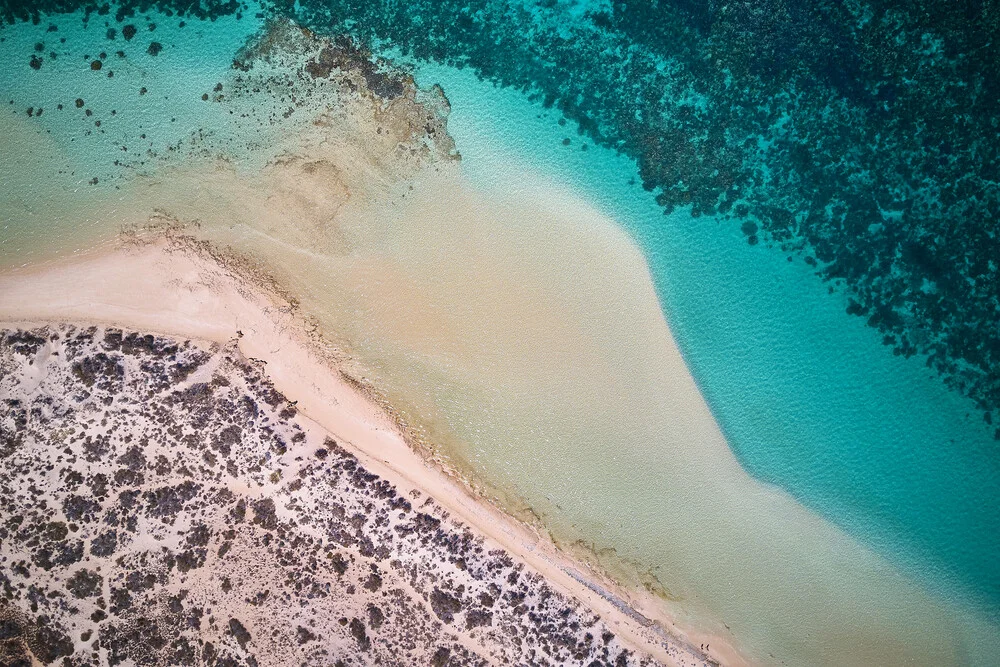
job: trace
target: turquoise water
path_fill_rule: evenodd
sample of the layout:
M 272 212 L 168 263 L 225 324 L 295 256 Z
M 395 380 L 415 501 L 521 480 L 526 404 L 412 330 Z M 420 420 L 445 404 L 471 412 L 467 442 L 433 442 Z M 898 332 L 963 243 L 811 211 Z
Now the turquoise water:
M 183 152 L 198 150 L 194 138 L 232 135 L 234 119 L 200 98 L 228 74 L 234 53 L 262 23 L 225 16 L 212 23 L 155 14 L 122 23 L 96 15 L 86 24 L 77 13 L 51 16 L 37 25 L 25 23 L 0 28 L 0 47 L 5 67 L 0 80 L 5 133 L 0 142 L 5 158 L 0 164 L 0 177 L 8 193 L 0 202 L 0 258 L 14 263 L 80 248 L 104 233 L 114 214 L 122 185 L 135 177 L 155 173 L 165 162 Z M 242 123 L 239 131 L 242 142 L 269 141 L 265 130 L 256 123 Z M 125 41 L 120 30 L 125 24 L 135 24 L 139 30 L 133 39 Z M 27 65 L 34 53 L 45 57 L 37 72 Z M 156 57 L 147 51 L 154 41 L 163 46 Z M 103 67 L 95 72 L 89 64 L 103 56 Z M 82 244 L 63 244 L 59 239 L 78 239 Z M 116 31 L 115 39 L 107 39 L 109 26 Z
M 694 219 L 683 206 L 667 216 L 640 184 L 635 164 L 589 142 L 571 122 L 559 125 L 559 115 L 515 91 L 481 82 L 471 71 L 424 64 L 416 70 L 420 84 L 441 83 L 453 106 L 448 126 L 464 156 L 462 169 L 484 189 L 531 195 L 536 174 L 568 189 L 619 223 L 643 249 L 665 315 L 695 377 L 739 462 L 762 483 L 775 486 L 891 561 L 950 606 L 972 608 L 994 626 L 1000 619 L 1000 511 L 1000 465 L 990 431 L 970 401 L 947 389 L 919 357 L 904 360 L 883 344 L 878 333 L 844 312 L 848 302 L 840 292 L 830 293 L 798 255 L 790 261 L 780 250 L 749 245 L 739 226 L 705 215 Z M 73 15 L 54 20 L 59 31 L 48 34 L 46 21 L 6 28 L 0 46 L 14 70 L 4 75 L 0 89 L 16 101 L 17 124 L 56 144 L 70 174 L 32 184 L 36 207 L 26 217 L 4 219 L 0 250 L 26 259 L 48 236 L 73 233 L 72 225 L 85 225 L 71 215 L 82 189 L 113 201 L 116 179 L 131 177 L 108 165 L 122 144 L 150 159 L 129 169 L 154 175 L 159 153 L 203 130 L 225 137 L 234 127 L 199 98 L 227 73 L 235 50 L 260 23 L 255 19 L 191 22 L 181 30 L 177 18 L 158 17 L 156 31 L 136 38 L 114 79 L 81 66 L 83 54 L 124 45 L 105 46 L 103 19 L 84 29 Z M 583 536 L 593 536 L 597 547 L 613 546 L 643 567 L 671 569 L 671 502 L 703 503 L 692 494 L 726 492 L 714 487 L 669 489 L 672 452 L 661 450 L 653 432 L 642 450 L 614 452 L 629 439 L 628 425 L 610 424 L 607 450 L 562 449 L 523 451 L 486 437 L 476 445 L 494 447 L 477 457 L 485 474 L 515 480 L 519 491 L 532 500 L 551 497 Z M 758 591 L 760 598 L 733 602 L 744 614 L 736 637 L 752 634 L 755 646 L 785 646 L 795 626 L 769 627 L 768 592 Z M 596 487 L 579 491 L 565 465 L 537 474 L 521 472 L 526 464 L 549 465 L 540 459 L 562 452 L 595 457 L 578 474 Z M 23 64 L 38 40 L 53 41 L 52 34 L 68 38 L 67 53 L 32 73 Z M 963 662 L 987 663 L 992 646 L 977 629 L 959 628 L 953 632 L 975 646 Z M 70 103 L 80 94 L 102 121 L 101 132 Z M 57 220 L 48 222 L 45 202 L 65 204 Z M 155 57 L 144 52 L 153 33 L 165 50 Z M 712 551 L 711 539 L 723 539 L 707 530 L 699 557 Z M 762 608 L 760 627 L 746 629 L 755 606 Z M 41 119 L 23 114 L 28 105 L 46 108 Z M 734 563 L 704 565 L 710 577 Z M 645 465 L 637 480 L 622 481 L 630 470 Z M 718 544 L 718 551 L 728 558 L 740 548 Z M 646 495 L 628 492 L 632 483 L 646 486 Z M 781 572 L 782 563 L 763 563 L 759 568 Z M 700 582 L 692 574 L 687 587 L 697 592 Z M 495 419 L 508 418 L 498 400 Z M 23 170 L 8 164 L 5 176 Z M 142 82 L 150 92 L 137 94 Z M 621 501 L 611 508 L 605 498 Z
M 1000 511 L 1000 464 L 992 434 L 972 402 L 946 389 L 920 357 L 902 359 L 881 343 L 879 334 L 845 312 L 845 297 L 831 293 L 799 257 L 789 261 L 781 251 L 748 244 L 739 229 L 708 217 L 693 219 L 685 210 L 666 216 L 637 184 L 632 163 L 588 144 L 572 127 L 556 124 L 559 117 L 509 91 L 500 90 L 453 69 L 427 66 L 419 69 L 422 81 L 442 83 L 454 107 L 449 126 L 469 168 L 487 183 L 510 166 L 506 161 L 524 164 L 568 184 L 627 228 L 644 250 L 668 321 L 702 390 L 742 465 L 760 480 L 780 486 L 808 506 L 905 567 L 933 589 L 952 597 L 954 585 L 995 619 L 1000 618 Z

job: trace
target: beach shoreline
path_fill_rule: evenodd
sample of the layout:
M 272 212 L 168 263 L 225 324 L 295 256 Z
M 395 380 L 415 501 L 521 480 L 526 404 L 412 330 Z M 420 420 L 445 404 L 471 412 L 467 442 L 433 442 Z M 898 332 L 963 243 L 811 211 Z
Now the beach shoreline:
M 673 666 L 706 659 L 730 666 L 749 662 L 721 638 L 676 625 L 651 594 L 624 590 L 606 577 L 565 554 L 538 531 L 502 512 L 439 462 L 428 461 L 410 446 L 399 422 L 371 386 L 344 372 L 344 353 L 323 349 L 308 320 L 266 275 L 235 257 L 214 253 L 210 245 L 168 233 L 146 238 L 128 235 L 87 254 L 0 273 L 0 323 L 21 328 L 51 324 L 104 325 L 221 345 L 236 343 L 244 357 L 259 362 L 275 387 L 295 403 L 299 411 L 346 445 L 370 469 L 402 489 L 421 489 L 448 511 L 541 573 L 551 584 L 599 613 L 629 646 Z M 711 652 L 703 654 L 698 645 L 711 644 Z

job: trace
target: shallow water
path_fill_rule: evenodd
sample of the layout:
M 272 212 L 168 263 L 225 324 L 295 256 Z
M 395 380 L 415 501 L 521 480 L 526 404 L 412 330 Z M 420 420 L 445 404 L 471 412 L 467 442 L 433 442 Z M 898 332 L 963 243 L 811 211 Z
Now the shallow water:
M 1000 487 L 1000 468 L 990 430 L 972 403 L 945 389 L 936 374 L 924 367 L 923 358 L 902 359 L 883 347 L 879 335 L 845 313 L 845 297 L 829 293 L 801 260 L 767 248 L 749 246 L 738 229 L 707 218 L 693 219 L 685 212 L 666 216 L 634 181 L 628 162 L 591 145 L 588 152 L 579 149 L 589 142 L 534 105 L 448 68 L 425 67 L 421 75 L 427 82 L 442 82 L 456 107 L 449 127 L 468 154 L 464 167 L 481 183 L 514 190 L 519 180 L 496 175 L 530 169 L 566 184 L 628 230 L 644 250 L 663 309 L 700 387 L 741 463 L 756 477 L 783 487 L 812 508 L 919 570 L 930 561 L 931 581 L 943 575 L 994 613 L 1000 608 L 1000 570 L 995 564 L 1000 516 L 993 510 Z M 515 136 L 502 130 L 512 124 L 520 129 Z
M 988 432 L 968 402 L 949 392 L 914 359 L 900 360 L 800 263 L 762 246 L 749 247 L 738 229 L 680 211 L 666 217 L 637 181 L 634 165 L 581 139 L 571 125 L 520 95 L 479 82 L 470 72 L 423 65 L 416 73 L 421 84 L 441 83 L 452 105 L 449 127 L 464 160 L 400 184 L 382 162 L 345 143 L 340 153 L 297 137 L 308 124 L 266 122 L 278 104 L 270 91 L 232 107 L 201 100 L 221 81 L 229 94 L 232 56 L 256 23 L 228 18 L 178 28 L 178 18 L 155 17 L 156 30 L 136 37 L 113 79 L 82 65 L 83 55 L 111 49 L 97 20 L 86 31 L 69 15 L 49 34 L 46 23 L 5 28 L 0 49 L 11 69 L 0 90 L 16 102 L 3 122 L 5 153 L 0 251 L 4 264 L 17 264 L 96 243 L 156 210 L 200 224 L 199 234 L 251 254 L 278 276 L 333 338 L 351 351 L 378 385 L 453 463 L 516 512 L 529 507 L 564 545 L 579 549 L 631 584 L 641 583 L 670 599 L 671 612 L 733 638 L 756 658 L 798 664 L 988 664 L 997 651 L 998 570 L 998 469 Z M 358 184 L 340 172 L 263 167 L 287 150 L 349 166 Z M 33 72 L 24 64 L 36 40 L 67 36 L 66 53 Z M 260 114 L 259 123 L 234 120 L 227 108 Z M 144 53 L 152 34 L 166 46 L 158 56 Z M 42 117 L 26 115 L 26 107 L 45 107 Z M 108 166 L 126 153 L 128 169 Z M 686 358 L 674 352 L 671 330 Z

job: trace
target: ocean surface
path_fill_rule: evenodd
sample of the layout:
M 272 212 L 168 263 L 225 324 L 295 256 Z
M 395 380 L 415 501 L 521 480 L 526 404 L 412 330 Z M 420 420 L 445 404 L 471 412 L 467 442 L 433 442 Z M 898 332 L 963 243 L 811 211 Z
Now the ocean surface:
M 279 218 L 260 222 L 247 178 L 266 185 L 268 163 L 302 126 L 280 114 L 284 98 L 271 90 L 227 105 L 214 96 L 230 94 L 234 55 L 265 19 L 254 10 L 221 9 L 210 20 L 155 12 L 116 20 L 115 13 L 51 13 L 0 28 L 0 153 L 0 261 L 6 268 L 39 262 L 101 244 L 132 220 L 138 191 L 147 210 L 199 222 L 203 235 L 260 259 L 338 341 L 348 348 L 380 388 L 442 448 L 438 453 L 516 515 L 540 520 L 557 542 L 626 583 L 659 594 L 678 619 L 720 633 L 761 662 L 777 664 L 993 664 L 1000 651 L 1000 459 L 991 419 L 989 358 L 968 354 L 957 367 L 951 331 L 937 315 L 912 313 L 898 329 L 875 300 L 863 306 L 884 315 L 879 322 L 857 316 L 858 302 L 882 288 L 867 272 L 818 277 L 815 237 L 796 245 L 756 209 L 735 220 L 653 181 L 647 155 L 628 157 L 597 140 L 585 104 L 561 109 L 543 94 L 488 70 L 489 57 L 471 50 L 456 63 L 460 39 L 435 51 L 399 31 L 413 16 L 383 21 L 376 11 L 335 2 L 321 21 L 316 5 L 299 5 L 300 19 L 322 30 L 338 27 L 372 39 L 381 54 L 411 67 L 419 86 L 440 85 L 452 107 L 447 126 L 463 159 L 455 173 L 420 175 L 399 192 L 393 184 L 348 212 L 335 243 Z M 558 4 L 567 37 L 576 21 L 599 25 L 587 11 L 614 12 L 613 6 Z M 682 379 L 685 363 L 715 422 L 695 419 Z M 518 21 L 552 22 L 549 10 L 511 4 Z M 964 335 L 969 347 L 991 332 L 978 321 Z M 940 289 L 918 281 L 897 302 Z M 795 203 L 788 189 L 775 186 L 774 202 Z M 848 262 L 839 250 L 827 252 L 829 264 Z M 634 34 L 635 48 L 661 37 Z M 996 223 L 967 211 L 980 228 Z M 689 91 L 695 109 L 711 104 Z M 673 335 L 685 362 L 671 356 Z M 207 170 L 221 154 L 227 168 Z M 764 202 L 763 185 L 747 201 Z M 442 19 L 428 10 L 428 27 Z M 964 277 L 982 288 L 982 275 Z

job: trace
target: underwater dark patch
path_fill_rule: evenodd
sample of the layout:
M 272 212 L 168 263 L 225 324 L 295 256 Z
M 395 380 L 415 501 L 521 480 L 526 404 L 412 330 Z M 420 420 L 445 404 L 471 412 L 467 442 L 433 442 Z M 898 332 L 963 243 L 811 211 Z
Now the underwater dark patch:
M 1000 403 L 1000 250 L 996 221 L 1000 212 L 1000 82 L 993 74 L 1000 64 L 1000 7 L 974 0 L 934 4 L 888 0 L 842 3 L 823 0 L 612 2 L 603 10 L 571 15 L 567 3 L 512 4 L 498 1 L 415 0 L 404 5 L 381 0 L 266 1 L 265 13 L 295 15 L 296 21 L 328 34 L 350 34 L 364 44 L 390 43 L 411 57 L 474 69 L 483 78 L 521 90 L 578 123 L 581 134 L 636 159 L 643 186 L 668 213 L 683 205 L 704 225 L 708 216 L 734 220 L 750 242 L 802 257 L 821 278 L 847 293 L 850 313 L 863 317 L 900 356 L 922 355 L 952 388 L 972 398 L 989 418 Z M 66 0 L 0 1 L 0 19 L 40 23 L 43 16 L 84 9 L 85 16 L 106 15 L 120 22 L 154 9 L 167 15 L 209 19 L 251 11 L 245 3 L 178 0 L 129 0 L 113 5 Z M 368 84 L 389 98 L 396 92 L 373 69 Z M 136 35 L 135 25 L 119 26 L 126 41 Z
M 1000 211 L 1000 84 L 992 74 L 1000 61 L 1000 7 L 973 1 L 930 6 L 894 0 L 855 3 L 768 1 L 611 3 L 609 10 L 572 18 L 558 2 L 516 7 L 503 2 L 411 2 L 403 12 L 388 2 L 304 0 L 297 15 L 300 21 L 328 32 L 349 32 L 365 42 L 388 42 L 412 57 L 474 68 L 483 78 L 522 90 L 579 123 L 582 133 L 637 160 L 644 188 L 654 192 L 666 212 L 687 205 L 694 217 L 715 216 L 738 220 L 750 244 L 761 242 L 799 256 L 853 299 L 851 313 L 881 313 L 868 321 L 900 355 L 922 354 L 949 386 L 971 397 L 988 414 L 1000 405 L 1000 249 L 995 222 Z

